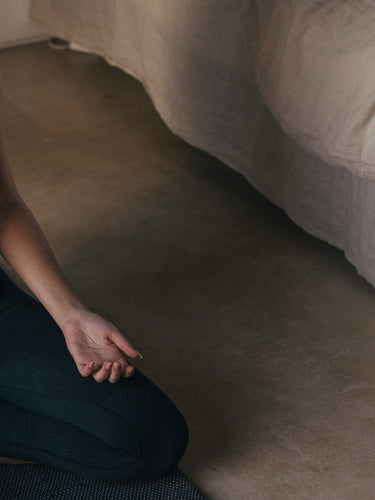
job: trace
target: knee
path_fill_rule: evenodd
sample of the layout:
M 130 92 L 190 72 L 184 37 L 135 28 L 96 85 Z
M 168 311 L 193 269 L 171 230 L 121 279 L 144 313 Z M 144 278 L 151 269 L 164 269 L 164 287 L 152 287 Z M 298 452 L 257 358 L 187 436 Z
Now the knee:
M 117 389 L 105 405 L 107 409 L 121 417 L 118 422 L 118 432 L 114 428 L 114 434 L 118 434 L 118 444 L 115 448 L 124 456 L 123 466 L 111 468 L 107 471 L 113 479 L 126 480 L 150 479 L 161 475 L 173 469 L 183 456 L 189 440 L 189 432 L 187 423 L 183 415 L 175 405 L 159 388 L 143 375 L 137 369 L 131 384 L 124 384 Z M 134 444 L 130 455 L 129 440 Z M 124 419 L 127 423 L 127 429 L 123 427 Z
M 187 447 L 189 436 L 189 432 L 187 423 L 181 412 L 173 405 L 168 405 L 164 412 L 154 415 L 152 420 L 139 427 L 138 431 L 142 444 L 142 448 L 134 474 L 134 479 L 150 479 L 161 475 L 175 468 L 181 459 Z
M 139 449 L 134 451 L 133 458 L 129 454 L 127 450 L 120 445 L 117 449 L 111 450 L 117 454 L 116 458 L 109 467 L 96 467 L 80 464 L 79 472 L 86 474 L 97 479 L 101 479 L 117 481 L 130 481 L 154 479 L 173 470 L 177 465 L 185 452 L 189 438 L 189 430 L 185 419 L 179 411 L 171 410 L 164 412 L 164 419 L 155 418 L 155 415 L 147 421 L 143 419 L 138 419 L 138 425 L 134 425 L 134 441 L 138 441 Z
M 155 428 L 156 437 L 154 437 L 154 442 L 150 441 L 151 457 L 153 467 L 149 467 L 154 470 L 154 476 L 169 471 L 177 465 L 181 459 L 186 449 L 189 438 L 189 432 L 186 420 L 180 411 L 175 407 L 171 410 L 169 415 L 166 414 L 163 423 Z
M 135 423 L 133 423 L 135 433 L 140 445 L 138 456 L 133 462 L 126 464 L 123 469 L 107 470 L 107 478 L 118 480 L 143 480 L 155 478 L 172 470 L 176 467 L 185 452 L 189 438 L 189 431 L 187 423 L 181 412 L 172 404 L 168 404 L 166 408 L 162 411 L 155 411 L 147 418 L 141 418 Z

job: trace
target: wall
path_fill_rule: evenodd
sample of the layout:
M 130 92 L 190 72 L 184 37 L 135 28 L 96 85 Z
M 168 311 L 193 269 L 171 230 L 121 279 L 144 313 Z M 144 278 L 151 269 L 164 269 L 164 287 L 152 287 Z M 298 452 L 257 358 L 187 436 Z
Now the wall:
M 30 0 L 0 0 L 0 48 L 1 48 L 30 43 L 50 38 L 48 34 L 42 32 L 32 27 L 28 17 L 29 6 Z

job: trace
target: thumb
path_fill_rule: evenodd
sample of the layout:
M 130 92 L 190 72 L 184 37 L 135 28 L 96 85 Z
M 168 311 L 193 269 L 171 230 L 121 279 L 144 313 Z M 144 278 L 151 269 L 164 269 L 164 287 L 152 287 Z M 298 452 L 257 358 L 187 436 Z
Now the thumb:
M 143 357 L 140 352 L 133 348 L 132 346 L 127 339 L 123 336 L 119 330 L 116 329 L 110 332 L 110 339 L 123 351 L 129 356 L 133 358 L 143 358 Z

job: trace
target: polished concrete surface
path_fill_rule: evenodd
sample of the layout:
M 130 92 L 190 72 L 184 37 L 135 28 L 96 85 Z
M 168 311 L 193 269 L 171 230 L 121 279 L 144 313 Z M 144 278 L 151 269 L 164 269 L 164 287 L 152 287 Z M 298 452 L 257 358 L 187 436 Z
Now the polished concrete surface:
M 90 308 L 115 323 L 145 358 L 133 363 L 166 392 L 186 416 L 190 430 L 190 442 L 179 467 L 210 500 L 254 499 L 375 499 L 375 291 L 356 271 L 339 250 L 301 231 L 283 212 L 255 191 L 244 178 L 216 159 L 175 136 L 161 120 L 141 83 L 96 56 L 71 51 L 57 52 L 44 42 L 0 51 L 0 71 L 3 77 L 7 149 L 18 188 L 39 222 L 63 270 L 78 295 Z M 27 288 L 2 260 L 1 264 L 21 288 Z

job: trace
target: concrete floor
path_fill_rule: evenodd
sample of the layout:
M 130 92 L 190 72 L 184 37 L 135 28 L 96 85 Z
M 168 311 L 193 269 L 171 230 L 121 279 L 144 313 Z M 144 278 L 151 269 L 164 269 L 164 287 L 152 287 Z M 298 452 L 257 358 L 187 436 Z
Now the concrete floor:
M 56 52 L 44 42 L 0 51 L 0 69 L 4 82 L 7 149 L 17 186 L 39 222 L 65 274 L 82 300 L 93 310 L 115 323 L 145 358 L 133 363 L 166 392 L 186 416 L 190 430 L 190 444 L 179 466 L 209 499 L 375 499 L 375 381 L 375 291 L 344 257 L 343 252 L 303 232 L 281 211 L 253 189 L 244 178 L 211 156 L 191 146 L 172 133 L 161 120 L 140 83 L 97 56 L 69 51 Z M 1 265 L 21 288 L 28 289 L 2 259 Z

